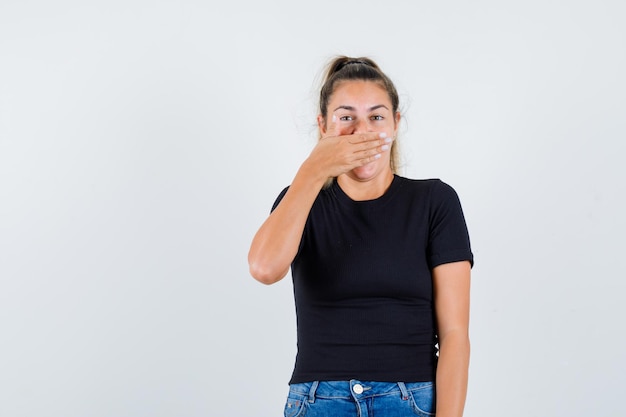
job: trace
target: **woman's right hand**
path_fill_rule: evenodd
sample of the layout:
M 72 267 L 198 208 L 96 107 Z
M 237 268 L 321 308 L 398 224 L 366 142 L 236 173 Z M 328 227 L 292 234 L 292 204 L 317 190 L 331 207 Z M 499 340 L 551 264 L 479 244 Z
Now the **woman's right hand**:
M 367 164 L 380 158 L 382 153 L 389 150 L 393 139 L 384 132 L 368 132 L 350 133 L 342 132 L 337 122 L 335 114 L 326 130 L 327 134 L 319 141 L 305 162 L 315 168 L 315 171 L 322 173 L 327 177 L 337 177 L 353 169 Z

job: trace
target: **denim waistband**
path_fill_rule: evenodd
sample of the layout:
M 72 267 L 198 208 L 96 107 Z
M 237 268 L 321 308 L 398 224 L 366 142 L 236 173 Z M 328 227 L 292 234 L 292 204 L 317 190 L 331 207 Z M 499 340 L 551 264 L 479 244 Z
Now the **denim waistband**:
M 315 398 L 349 398 L 362 399 L 370 397 L 389 395 L 401 395 L 402 399 L 407 399 L 409 396 L 409 391 L 414 391 L 433 387 L 433 382 L 415 382 L 411 383 L 397 382 L 382 382 L 351 380 L 349 381 L 317 381 L 294 384 L 290 385 L 290 391 L 304 396 L 308 396 L 310 402 L 314 402 Z

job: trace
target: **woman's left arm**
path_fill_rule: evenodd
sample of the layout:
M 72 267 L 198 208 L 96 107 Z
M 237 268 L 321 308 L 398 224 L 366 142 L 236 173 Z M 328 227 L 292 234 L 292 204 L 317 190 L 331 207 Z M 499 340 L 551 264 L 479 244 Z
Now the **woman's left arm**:
M 436 378 L 436 411 L 437 417 L 462 417 L 467 391 L 470 348 L 469 334 L 470 276 L 471 267 L 469 261 L 462 261 L 439 265 L 433 269 L 434 303 L 438 329 L 439 357 Z

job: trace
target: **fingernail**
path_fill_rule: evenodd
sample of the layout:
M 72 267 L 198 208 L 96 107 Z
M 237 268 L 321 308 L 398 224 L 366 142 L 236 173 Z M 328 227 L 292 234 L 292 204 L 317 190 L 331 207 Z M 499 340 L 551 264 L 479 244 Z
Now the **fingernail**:
M 382 138 L 386 138 L 387 136 L 387 135 L 385 132 L 381 132 L 380 134 L 379 132 L 379 136 L 382 140 Z
M 334 113 L 332 116 L 332 121 L 333 123 L 336 122 L 337 117 L 336 116 Z
M 389 149 L 389 145 L 382 145 L 381 148 L 381 150 L 385 151 Z
M 385 141 L 385 143 L 391 143 L 393 140 L 393 138 L 386 138 Z
M 373 157 L 376 159 L 379 159 L 381 156 L 381 154 L 377 154 Z

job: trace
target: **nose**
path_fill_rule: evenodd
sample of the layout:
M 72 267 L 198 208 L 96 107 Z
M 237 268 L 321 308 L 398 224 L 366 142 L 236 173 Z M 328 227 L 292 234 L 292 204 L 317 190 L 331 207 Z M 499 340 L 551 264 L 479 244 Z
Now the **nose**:
M 371 131 L 370 128 L 369 124 L 369 120 L 365 118 L 360 118 L 356 120 L 353 126 L 354 130 L 354 133 L 363 133 Z

